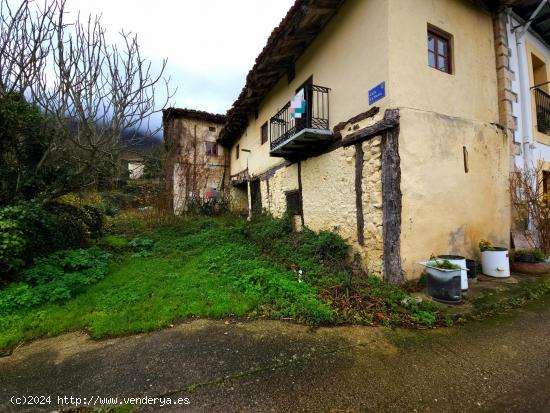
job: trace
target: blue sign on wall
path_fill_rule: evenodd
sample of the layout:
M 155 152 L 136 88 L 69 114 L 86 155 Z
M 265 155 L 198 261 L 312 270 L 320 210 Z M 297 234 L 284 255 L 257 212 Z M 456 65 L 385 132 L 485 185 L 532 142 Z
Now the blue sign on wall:
M 385 97 L 385 82 L 380 83 L 380 84 L 369 90 L 368 94 L 369 96 L 369 105 L 371 105 L 377 101 Z

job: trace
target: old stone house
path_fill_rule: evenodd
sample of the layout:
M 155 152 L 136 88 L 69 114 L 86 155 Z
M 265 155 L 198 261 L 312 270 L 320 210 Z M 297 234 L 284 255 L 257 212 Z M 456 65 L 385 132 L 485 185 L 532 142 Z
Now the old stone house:
M 347 238 L 361 255 L 366 269 L 396 283 L 417 277 L 423 272 L 418 262 L 434 254 L 458 254 L 475 258 L 479 239 L 487 238 L 499 245 L 508 245 L 511 215 L 507 188 L 513 147 L 504 98 L 505 80 L 495 66 L 502 54 L 498 21 L 500 1 L 446 0 L 297 0 L 271 36 L 248 74 L 244 88 L 227 115 L 227 121 L 218 138 L 230 158 L 230 189 L 235 208 L 254 213 L 264 210 L 278 216 L 289 210 L 298 223 L 314 230 L 333 230 Z
M 227 184 L 228 178 L 225 151 L 224 147 L 217 142 L 220 131 L 226 120 L 225 116 L 197 110 L 170 108 L 163 111 L 163 130 L 167 157 L 164 167 L 165 181 L 174 212 L 179 213 L 188 208 L 190 202 L 202 202 L 206 199 L 218 196 Z

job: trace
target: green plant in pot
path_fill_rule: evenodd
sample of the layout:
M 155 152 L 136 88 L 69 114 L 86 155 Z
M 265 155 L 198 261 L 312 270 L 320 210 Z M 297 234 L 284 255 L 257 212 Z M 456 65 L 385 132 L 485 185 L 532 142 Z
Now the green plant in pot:
M 453 263 L 446 259 L 440 259 L 432 255 L 429 260 L 419 263 L 425 267 L 427 275 L 427 293 L 436 300 L 448 303 L 457 303 L 462 300 L 461 281 L 461 274 L 462 268 L 458 265 Z
M 439 259 L 432 254 L 429 261 L 430 265 L 435 268 L 447 270 L 460 270 L 461 268 L 460 266 L 452 263 L 449 260 L 445 259 Z
M 481 255 L 482 272 L 486 275 L 498 278 L 506 278 L 510 276 L 509 254 L 507 247 L 497 247 L 487 240 L 483 239 L 479 241 L 479 247 Z
M 536 275 L 550 273 L 550 263 L 546 262 L 548 256 L 544 251 L 534 248 L 532 249 L 520 249 L 512 252 L 511 261 L 511 270 L 518 273 Z

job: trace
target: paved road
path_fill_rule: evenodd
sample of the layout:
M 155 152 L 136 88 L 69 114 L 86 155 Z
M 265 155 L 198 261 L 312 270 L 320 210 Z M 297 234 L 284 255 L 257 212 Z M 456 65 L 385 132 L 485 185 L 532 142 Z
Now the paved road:
M 380 328 L 350 327 L 311 330 L 303 326 L 271 321 L 226 324 L 222 321 L 197 320 L 164 331 L 103 341 L 92 341 L 83 334 L 74 333 L 29 344 L 18 349 L 10 357 L 0 358 L 0 412 L 37 411 L 37 406 L 17 407 L 9 403 L 10 395 L 51 395 L 56 403 L 58 395 L 119 397 L 163 396 L 189 398 L 190 405 L 174 407 L 143 406 L 137 411 L 164 412 L 298 411 L 455 412 L 495 411 L 502 412 L 550 412 L 550 300 L 535 307 L 519 311 L 514 317 L 471 324 L 466 327 L 428 331 L 392 330 Z M 41 411 L 53 411 L 59 407 L 42 405 Z

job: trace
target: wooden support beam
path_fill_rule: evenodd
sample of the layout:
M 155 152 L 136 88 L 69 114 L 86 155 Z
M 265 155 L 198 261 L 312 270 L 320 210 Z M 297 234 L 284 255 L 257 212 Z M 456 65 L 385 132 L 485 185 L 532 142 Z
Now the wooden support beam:
M 351 124 L 359 122 L 363 120 L 374 116 L 379 113 L 380 108 L 376 106 L 374 106 L 368 110 L 357 115 L 347 120 L 348 121 L 343 121 L 339 123 L 333 128 L 333 132 L 338 133 L 344 129 L 347 124 Z
M 363 173 L 364 153 L 362 143 L 355 144 L 355 183 L 356 205 L 357 238 L 360 245 L 363 246 L 365 245 L 364 233 L 364 223 L 363 202 L 362 179 Z
M 364 141 L 375 136 L 381 135 L 387 131 L 399 125 L 399 114 L 398 110 L 386 110 L 383 119 L 371 126 L 362 129 L 356 132 L 349 135 L 342 141 L 342 145 L 345 147 L 353 145 Z
M 297 170 L 298 180 L 299 199 L 300 201 L 300 210 L 301 222 L 302 228 L 303 228 L 305 224 L 304 220 L 303 201 L 303 193 L 302 195 L 303 190 L 302 186 L 301 167 L 301 163 L 299 160 L 297 164 L 298 172 Z
M 398 140 L 399 134 L 399 110 L 386 110 L 384 125 L 394 125 L 391 127 L 386 127 L 382 129 L 384 133 L 382 137 L 382 153 L 381 158 L 382 168 L 381 172 L 382 184 L 383 233 L 384 265 L 384 279 L 389 282 L 395 284 L 402 284 L 404 280 L 401 261 L 400 248 L 402 202 L 402 195 L 400 187 L 401 179 L 400 161 Z

